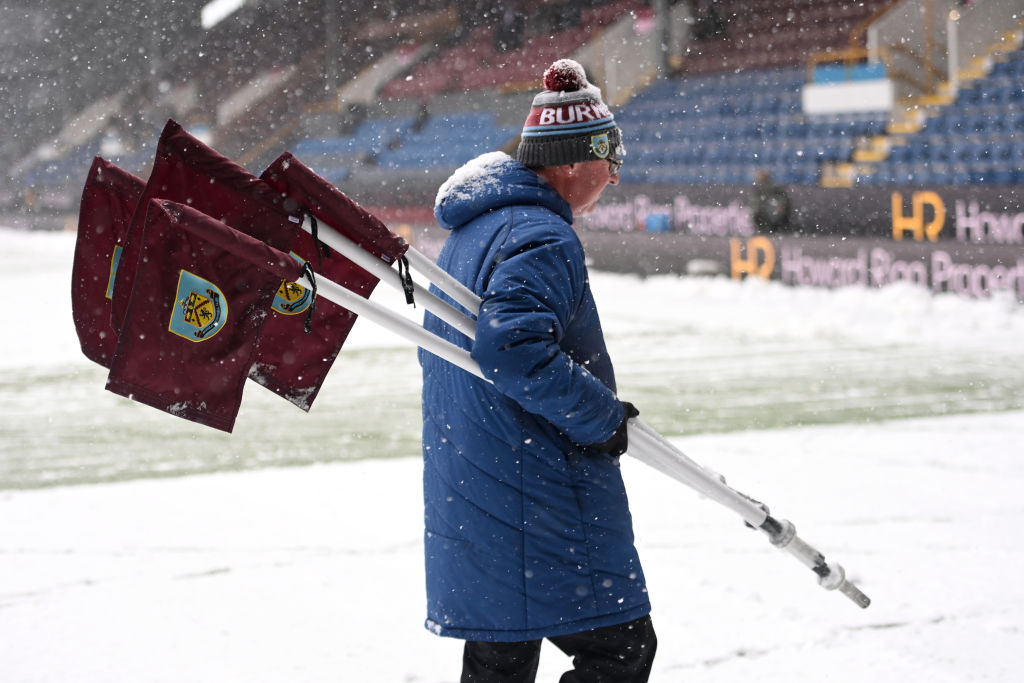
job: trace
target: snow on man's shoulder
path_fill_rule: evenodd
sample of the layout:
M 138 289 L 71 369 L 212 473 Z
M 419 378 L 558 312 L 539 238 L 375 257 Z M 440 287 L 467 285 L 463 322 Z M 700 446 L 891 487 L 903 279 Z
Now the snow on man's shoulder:
M 440 187 L 435 200 L 435 208 L 450 199 L 465 199 L 471 196 L 480 194 L 499 183 L 497 171 L 503 166 L 516 163 L 514 159 L 506 153 L 498 151 L 483 154 L 468 162 L 454 172 Z

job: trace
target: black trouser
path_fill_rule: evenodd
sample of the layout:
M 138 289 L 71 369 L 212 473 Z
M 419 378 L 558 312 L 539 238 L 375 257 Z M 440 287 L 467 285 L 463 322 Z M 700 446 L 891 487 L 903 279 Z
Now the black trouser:
M 563 674 L 559 683 L 646 683 L 649 677 L 657 645 L 657 639 L 649 615 L 631 622 L 589 630 L 583 632 L 548 638 L 551 642 L 573 659 L 574 669 Z M 538 669 L 542 640 L 517 642 L 499 642 L 467 641 L 464 650 L 461 683 L 533 683 Z

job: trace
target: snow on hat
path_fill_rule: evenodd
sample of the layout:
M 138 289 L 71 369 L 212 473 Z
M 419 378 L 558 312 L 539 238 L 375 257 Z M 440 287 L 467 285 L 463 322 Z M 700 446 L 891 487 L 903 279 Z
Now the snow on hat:
M 522 132 L 521 141 L 514 157 L 528 167 L 553 166 L 625 156 L 621 133 L 610 110 L 603 101 L 600 89 L 588 82 L 584 69 L 578 62 L 568 59 L 561 59 L 554 62 L 545 72 L 543 77 L 545 90 L 536 95 Z

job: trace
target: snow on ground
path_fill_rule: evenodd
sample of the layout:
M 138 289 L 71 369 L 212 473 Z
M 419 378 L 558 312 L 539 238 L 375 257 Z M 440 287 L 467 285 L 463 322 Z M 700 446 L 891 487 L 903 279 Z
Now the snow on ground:
M 1013 681 L 1021 669 L 1024 552 L 1018 541 L 1024 514 L 1019 492 L 1024 484 L 1024 412 L 692 437 L 677 441 L 686 452 L 730 477 L 730 483 L 770 503 L 776 516 L 793 520 L 803 538 L 837 561 L 875 602 L 866 610 L 817 586 L 812 573 L 727 512 L 634 460 L 625 459 L 640 552 L 647 571 L 660 643 L 653 681 L 789 683 L 804 680 L 858 683 Z M 424 631 L 419 462 L 407 458 L 0 493 L 0 654 L 6 682 L 354 681 L 457 682 L 460 645 Z M 553 648 L 545 649 L 540 680 L 554 681 L 567 661 Z
M 730 383 L 741 352 L 766 357 L 789 350 L 787 372 L 801 377 L 801 359 L 820 354 L 829 368 L 841 357 L 872 375 L 871 357 L 902 346 L 911 351 L 886 367 L 893 373 L 922 353 L 941 361 L 918 365 L 915 374 L 943 376 L 951 366 L 970 370 L 943 378 L 928 396 L 979 396 L 1002 412 L 885 421 L 875 414 L 835 424 L 686 435 L 672 440 L 684 451 L 796 524 L 801 536 L 841 565 L 874 602 L 867 610 L 817 586 L 813 574 L 724 509 L 627 456 L 623 462 L 660 640 L 653 681 L 789 683 L 804 680 L 856 683 L 1014 681 L 1024 665 L 1020 648 L 1024 555 L 1017 541 L 1024 518 L 1024 418 L 1017 383 L 997 384 L 977 395 L 969 385 L 1020 372 L 1022 308 L 1008 301 L 970 302 L 910 290 L 793 290 L 770 283 L 594 275 L 609 337 L 626 367 L 677 356 L 683 359 L 670 375 Z M 69 486 L 12 488 L 0 480 L 0 678 L 13 683 L 393 681 L 438 683 L 458 681 L 460 644 L 424 631 L 419 460 L 402 457 L 193 475 Z M 76 450 L 75 439 L 93 441 L 125 460 L 142 459 L 182 423 L 168 419 L 147 441 L 150 422 L 123 442 L 121 418 L 129 404 L 107 402 L 100 373 L 81 358 L 70 322 L 69 267 L 73 235 L 0 232 L 0 281 L 9 295 L 0 300 L 0 375 L 6 416 L 0 416 L 0 468 L 19 457 L 54 467 Z M 102 408 L 92 436 L 67 429 L 82 417 L 65 409 L 65 395 L 76 380 Z M 356 326 L 360 363 L 396 353 L 374 350 L 403 344 L 370 326 Z M 555 681 L 568 662 L 548 646 L 538 680 Z M 23 424 L 57 436 L 7 445 Z M 231 435 L 256 459 L 288 444 L 247 442 Z M 197 448 L 216 441 L 207 430 L 183 441 Z M 619 370 L 638 392 L 650 376 Z M 293 421 L 300 440 L 314 413 Z M 246 395 L 256 422 L 262 404 Z M 700 384 L 709 404 L 723 398 Z M 723 355 L 711 357 L 708 344 L 723 344 Z M 906 385 L 889 387 L 897 404 Z M 732 412 L 746 409 L 734 394 Z M 70 469 L 91 467 L 72 458 Z

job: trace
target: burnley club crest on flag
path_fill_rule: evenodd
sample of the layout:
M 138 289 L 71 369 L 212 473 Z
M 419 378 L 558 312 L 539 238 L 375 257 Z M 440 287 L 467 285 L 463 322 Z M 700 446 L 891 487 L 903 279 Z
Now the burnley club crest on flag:
M 313 293 L 306 288 L 294 282 L 281 282 L 281 284 L 277 291 L 272 304 L 272 310 L 287 315 L 293 315 L 304 312 L 309 308 L 313 300 Z M 303 265 L 307 261 L 291 251 L 290 256 Z
M 207 341 L 223 327 L 228 315 L 227 302 L 221 290 L 214 284 L 185 270 L 181 270 L 175 300 L 169 325 L 169 331 L 193 342 Z

